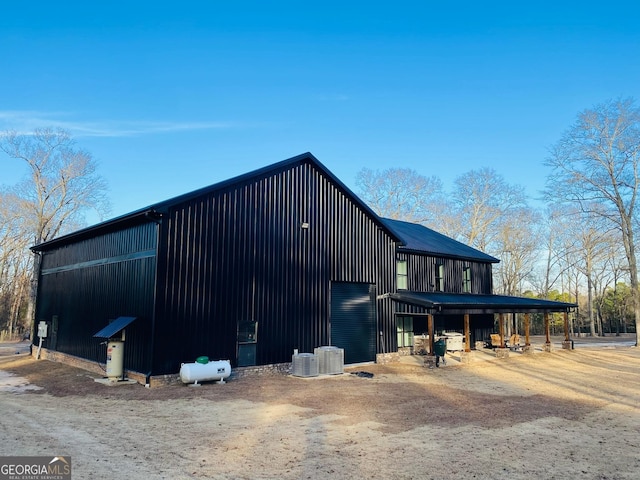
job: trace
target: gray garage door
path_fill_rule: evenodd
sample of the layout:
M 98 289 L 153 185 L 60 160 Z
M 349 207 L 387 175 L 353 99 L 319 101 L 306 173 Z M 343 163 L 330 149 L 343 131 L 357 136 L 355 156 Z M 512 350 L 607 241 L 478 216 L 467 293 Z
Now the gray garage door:
M 376 320 L 375 285 L 359 283 L 332 282 L 331 289 L 331 345 L 344 349 L 344 360 L 345 364 L 374 361 L 376 353 Z

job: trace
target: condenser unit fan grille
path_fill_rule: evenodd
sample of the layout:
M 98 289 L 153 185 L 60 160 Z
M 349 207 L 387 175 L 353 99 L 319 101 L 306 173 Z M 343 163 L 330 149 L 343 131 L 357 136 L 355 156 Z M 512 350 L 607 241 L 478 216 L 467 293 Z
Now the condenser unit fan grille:
M 292 375 L 300 377 L 313 377 L 319 375 L 318 360 L 316 355 L 309 353 L 301 353 L 293 355 L 292 360 Z
M 331 375 L 336 374 L 342 374 L 344 370 L 344 349 L 333 346 L 322 346 L 314 349 L 314 354 L 318 357 L 319 369 L 319 374 L 327 374 Z

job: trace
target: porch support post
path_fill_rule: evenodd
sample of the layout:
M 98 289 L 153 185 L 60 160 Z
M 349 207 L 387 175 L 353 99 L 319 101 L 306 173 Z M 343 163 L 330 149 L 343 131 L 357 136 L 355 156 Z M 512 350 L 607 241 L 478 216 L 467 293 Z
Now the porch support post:
M 545 311 L 544 314 L 544 323 L 545 333 L 546 339 L 545 344 L 543 347 L 544 351 L 549 352 L 551 351 L 550 330 L 550 328 L 549 313 Z
M 424 362 L 424 366 L 430 368 L 434 368 L 436 365 L 435 348 L 434 333 L 434 320 L 432 314 L 427 314 L 427 325 L 429 340 L 429 354 L 425 357 Z
M 562 346 L 562 348 L 568 350 L 572 350 L 573 348 L 573 343 L 570 339 L 569 318 L 568 312 L 564 311 L 564 329 L 565 337 Z
M 465 352 L 469 352 L 471 351 L 470 344 L 470 323 L 469 318 L 470 320 L 469 314 L 464 314 L 464 324 L 465 346 Z
M 496 349 L 496 358 L 507 358 L 509 355 L 509 350 L 505 347 L 504 330 L 504 314 L 499 312 L 499 329 L 500 343 L 500 347 Z
M 429 339 L 429 354 L 430 356 L 434 356 L 435 352 L 434 351 L 434 328 L 433 315 L 429 314 L 427 316 L 428 331 Z
M 523 354 L 533 354 L 534 350 L 530 343 L 530 314 L 525 312 L 524 317 L 525 342 L 525 346 L 523 348 Z
M 465 344 L 464 351 L 460 355 L 461 363 L 470 363 L 472 359 L 472 355 L 470 345 L 470 316 L 467 312 L 464 315 L 464 328 Z

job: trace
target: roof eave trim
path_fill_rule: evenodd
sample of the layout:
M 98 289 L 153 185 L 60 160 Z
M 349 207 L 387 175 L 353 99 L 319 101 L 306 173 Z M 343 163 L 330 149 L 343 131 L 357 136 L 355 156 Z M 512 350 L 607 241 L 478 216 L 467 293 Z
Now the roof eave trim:
M 489 263 L 500 263 L 500 260 L 487 254 L 488 258 L 484 258 L 468 256 L 464 256 L 439 252 L 430 251 L 424 250 L 420 250 L 408 248 L 399 248 L 398 253 L 420 254 L 421 255 L 436 256 L 438 257 L 472 261 L 476 262 Z

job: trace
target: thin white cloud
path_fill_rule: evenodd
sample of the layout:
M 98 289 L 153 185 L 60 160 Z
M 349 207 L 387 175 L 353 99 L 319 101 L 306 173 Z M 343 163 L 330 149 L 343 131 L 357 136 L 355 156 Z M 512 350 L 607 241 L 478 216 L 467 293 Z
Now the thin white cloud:
M 32 111 L 0 110 L 0 131 L 12 130 L 24 134 L 28 134 L 39 128 L 61 128 L 67 130 L 75 137 L 124 137 L 199 130 L 207 130 L 233 128 L 240 125 L 230 122 L 165 122 L 143 121 L 112 121 L 86 122 L 69 119 L 72 115 L 67 112 L 46 112 Z

